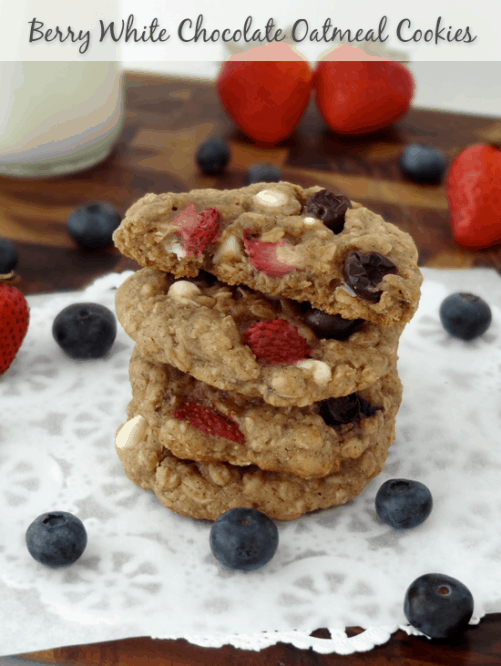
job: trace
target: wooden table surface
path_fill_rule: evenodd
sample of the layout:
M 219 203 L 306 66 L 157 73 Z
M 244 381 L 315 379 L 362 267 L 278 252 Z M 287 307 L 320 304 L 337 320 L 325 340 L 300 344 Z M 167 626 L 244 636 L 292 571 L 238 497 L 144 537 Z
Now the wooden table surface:
M 66 216 L 77 206 L 92 200 L 111 201 L 121 214 L 145 192 L 184 191 L 197 187 L 235 188 L 244 185 L 246 168 L 254 162 L 270 162 L 282 169 L 283 179 L 305 186 L 317 184 L 341 192 L 371 208 L 412 235 L 420 251 L 420 266 L 443 268 L 495 267 L 501 273 L 501 246 L 474 253 L 458 247 L 451 237 L 444 186 L 419 186 L 404 180 L 398 170 L 398 157 L 403 145 L 414 141 L 440 147 L 449 160 L 466 145 L 480 142 L 475 133 L 491 124 L 496 119 L 424 110 L 411 110 L 397 125 L 366 138 L 339 138 L 326 129 L 312 103 L 294 136 L 274 148 L 256 147 L 234 128 L 218 104 L 213 84 L 133 73 L 126 73 L 126 118 L 121 135 L 108 160 L 80 174 L 41 180 L 21 180 L 0 177 L 0 235 L 15 241 L 19 256 L 20 287 L 26 294 L 43 293 L 82 287 L 104 273 L 137 267 L 111 247 L 94 253 L 78 250 L 65 231 Z M 259 653 L 242 651 L 228 646 L 218 650 L 197 647 L 184 641 L 164 641 L 139 638 L 51 650 L 21 656 L 25 659 L 54 664 L 153 666 L 265 666 L 315 666 L 362 665 L 387 666 L 398 663 L 408 666 L 501 664 L 501 613 L 485 617 L 477 627 L 470 627 L 456 644 L 441 644 L 398 631 L 388 643 L 369 652 L 347 656 L 323 655 L 279 643 Z M 230 142 L 233 157 L 223 177 L 206 177 L 197 170 L 194 157 L 196 146 L 210 136 L 223 136 Z M 354 627 L 347 632 L 352 636 L 362 631 Z M 326 630 L 320 630 L 315 635 L 326 638 Z

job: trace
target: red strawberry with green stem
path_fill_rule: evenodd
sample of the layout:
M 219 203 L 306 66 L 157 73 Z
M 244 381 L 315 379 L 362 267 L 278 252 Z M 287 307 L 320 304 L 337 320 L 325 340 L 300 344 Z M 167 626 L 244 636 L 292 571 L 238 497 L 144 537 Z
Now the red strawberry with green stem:
M 29 309 L 26 301 L 22 293 L 14 287 L 0 281 L 0 375 L 4 373 L 11 365 L 24 339 L 28 328 L 29 318 Z
M 452 234 L 457 243 L 473 250 L 489 247 L 501 242 L 501 150 L 492 145 L 474 145 L 465 149 L 452 161 L 446 179 L 446 186 Z
M 290 136 L 302 118 L 309 100 L 312 86 L 312 74 L 307 62 L 286 44 L 268 44 L 232 57 L 224 63 L 217 79 L 216 89 L 223 107 L 243 133 L 254 141 L 273 144 L 281 141 Z
M 385 58 L 365 56 L 357 49 L 346 45 L 334 50 L 316 65 L 313 80 L 317 106 L 322 117 L 330 129 L 337 133 L 347 135 L 360 135 L 381 129 L 400 119 L 409 109 L 414 93 L 414 80 L 408 69 L 402 64 Z

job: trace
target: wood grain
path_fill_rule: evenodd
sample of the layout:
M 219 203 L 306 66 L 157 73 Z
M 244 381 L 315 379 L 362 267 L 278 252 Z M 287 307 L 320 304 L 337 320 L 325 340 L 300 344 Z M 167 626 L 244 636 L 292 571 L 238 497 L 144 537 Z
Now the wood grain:
M 66 233 L 65 220 L 73 208 L 89 201 L 103 200 L 113 203 L 122 216 L 133 202 L 148 192 L 183 191 L 203 187 L 230 188 L 244 186 L 247 166 L 256 162 L 272 162 L 282 170 L 284 179 L 306 186 L 318 184 L 337 189 L 379 213 L 413 235 L 420 253 L 420 265 L 438 268 L 468 268 L 488 265 L 501 272 L 501 246 L 475 253 L 456 246 L 451 234 L 444 186 L 420 187 L 402 178 L 397 161 L 403 146 L 414 141 L 440 147 L 448 160 L 491 128 L 496 119 L 413 109 L 397 125 L 367 137 L 340 138 L 325 128 L 312 102 L 293 137 L 271 149 L 253 145 L 229 121 L 218 103 L 213 84 L 128 72 L 125 121 L 118 141 L 108 160 L 83 173 L 46 180 L 19 180 L 0 177 L 0 235 L 12 239 L 18 250 L 21 287 L 28 294 L 80 288 L 106 272 L 138 267 L 111 247 L 94 253 L 78 250 Z M 265 666 L 318 666 L 361 665 L 385 666 L 479 665 L 501 664 L 501 614 L 486 616 L 478 626 L 470 627 L 457 644 L 443 644 L 397 632 L 388 643 L 370 652 L 347 656 L 323 655 L 280 644 L 258 653 L 238 650 L 228 646 L 218 650 L 197 647 L 184 641 L 163 641 L 140 638 L 44 651 L 21 656 L 37 663 L 114 666 Z M 229 141 L 233 157 L 223 177 L 207 177 L 198 171 L 194 157 L 197 145 L 210 136 L 222 136 Z M 329 637 L 325 629 L 314 632 L 317 637 Z M 349 635 L 360 633 L 360 628 L 350 628 Z

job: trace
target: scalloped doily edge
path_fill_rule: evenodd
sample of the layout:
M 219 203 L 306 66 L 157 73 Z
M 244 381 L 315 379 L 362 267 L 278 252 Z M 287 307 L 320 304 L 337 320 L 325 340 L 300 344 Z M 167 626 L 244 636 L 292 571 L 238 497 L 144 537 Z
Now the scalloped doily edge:
M 174 640 L 183 639 L 195 645 L 211 648 L 220 648 L 226 645 L 230 645 L 236 648 L 251 651 L 260 651 L 280 642 L 290 644 L 299 649 L 307 650 L 311 649 L 320 654 L 328 654 L 335 653 L 343 655 L 348 655 L 357 652 L 366 652 L 389 641 L 392 635 L 399 630 L 406 632 L 409 636 L 427 636 L 411 625 L 384 625 L 386 626 L 372 627 L 367 629 L 355 636 L 349 637 L 343 629 L 328 629 L 331 635 L 331 639 L 322 639 L 311 636 L 305 632 L 296 631 L 284 632 L 259 632 L 250 634 L 228 635 L 185 635 L 181 636 L 167 635 L 154 635 L 150 638 L 164 640 Z M 469 625 L 479 625 L 482 616 L 472 616 Z

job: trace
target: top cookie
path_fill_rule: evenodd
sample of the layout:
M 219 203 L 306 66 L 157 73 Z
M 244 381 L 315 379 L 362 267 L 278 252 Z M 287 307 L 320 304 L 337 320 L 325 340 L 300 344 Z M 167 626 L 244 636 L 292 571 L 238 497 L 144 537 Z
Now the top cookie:
M 408 323 L 418 306 L 422 277 L 417 264 L 417 250 L 411 236 L 359 204 L 316 187 L 305 189 L 293 184 L 282 183 L 260 183 L 234 190 L 203 189 L 186 193 L 148 194 L 131 207 L 112 238 L 119 250 L 143 266 L 171 272 L 177 277 L 195 277 L 202 268 L 227 284 L 243 284 L 263 293 L 311 303 L 312 307 L 350 319 L 360 318 L 386 326 Z

